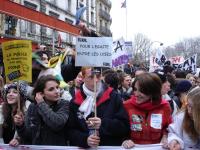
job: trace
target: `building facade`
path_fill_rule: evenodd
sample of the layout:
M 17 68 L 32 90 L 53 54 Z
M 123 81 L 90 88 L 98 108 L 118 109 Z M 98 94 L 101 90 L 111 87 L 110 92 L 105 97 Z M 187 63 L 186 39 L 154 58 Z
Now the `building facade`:
M 97 29 L 97 32 L 102 36 L 111 37 L 112 35 L 110 28 L 112 21 L 110 14 L 111 6 L 112 6 L 110 0 L 96 0 L 96 7 L 97 7 L 96 11 L 97 27 L 96 25 Z
M 70 34 L 58 31 L 27 21 L 23 20 L 10 16 L 4 14 L 0 14 L 0 32 L 1 38 L 22 39 L 28 39 L 33 41 L 33 43 L 37 43 L 43 45 L 52 46 L 52 42 L 54 45 L 56 47 L 64 48 L 68 45 L 75 45 L 75 37 Z M 66 22 L 72 24 L 76 23 L 75 22 L 76 12 L 80 7 L 86 7 L 86 10 L 81 18 L 81 21 L 85 22 L 90 29 L 94 31 L 97 31 L 97 23 L 99 23 L 96 18 L 98 15 L 96 12 L 97 9 L 96 4 L 96 0 L 17 0 L 14 2 L 16 2 L 30 9 L 32 9 L 45 14 Z

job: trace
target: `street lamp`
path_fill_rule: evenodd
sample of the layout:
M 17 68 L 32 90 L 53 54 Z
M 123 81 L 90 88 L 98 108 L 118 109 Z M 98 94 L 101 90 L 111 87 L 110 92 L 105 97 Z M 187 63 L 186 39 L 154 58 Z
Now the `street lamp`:
M 161 46 L 165 45 L 161 42 L 159 41 L 155 41 L 151 42 L 151 46 L 150 44 L 151 47 L 154 43 L 159 43 L 160 47 Z

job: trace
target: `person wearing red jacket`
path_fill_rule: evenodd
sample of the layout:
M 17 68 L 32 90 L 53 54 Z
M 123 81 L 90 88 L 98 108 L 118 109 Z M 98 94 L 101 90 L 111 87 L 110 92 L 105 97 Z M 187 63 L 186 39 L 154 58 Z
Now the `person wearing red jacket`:
M 171 115 L 171 111 L 169 103 L 161 98 L 161 89 L 162 85 L 161 81 L 157 75 L 153 73 L 144 73 L 136 78 L 135 80 L 134 89 L 134 96 L 133 96 L 128 100 L 124 102 L 124 106 L 129 116 L 130 128 L 131 129 L 130 140 L 125 140 L 122 144 L 124 148 L 130 148 L 134 147 L 135 144 L 150 144 L 163 143 L 164 146 L 168 145 L 167 144 L 167 128 L 169 124 L 170 124 L 172 120 Z

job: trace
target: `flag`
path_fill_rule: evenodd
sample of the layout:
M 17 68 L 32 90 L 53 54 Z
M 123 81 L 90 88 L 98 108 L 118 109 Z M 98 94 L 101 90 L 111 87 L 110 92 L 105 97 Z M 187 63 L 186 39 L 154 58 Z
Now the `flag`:
M 126 0 L 122 3 L 121 8 L 126 8 Z
M 88 8 L 86 7 L 82 7 L 77 10 L 75 20 L 76 18 L 76 23 L 74 24 L 78 25 L 80 21 L 81 17 L 86 9 Z

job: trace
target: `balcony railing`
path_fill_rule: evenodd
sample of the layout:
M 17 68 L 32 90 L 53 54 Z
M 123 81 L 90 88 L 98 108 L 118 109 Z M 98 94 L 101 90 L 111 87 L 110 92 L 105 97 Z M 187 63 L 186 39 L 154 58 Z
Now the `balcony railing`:
M 105 11 L 101 9 L 99 9 L 99 16 L 103 18 L 108 21 L 112 21 L 111 20 L 110 14 Z
M 99 30 L 100 34 L 110 37 L 112 36 L 112 34 L 110 30 L 111 29 L 106 28 L 108 27 L 100 26 Z

